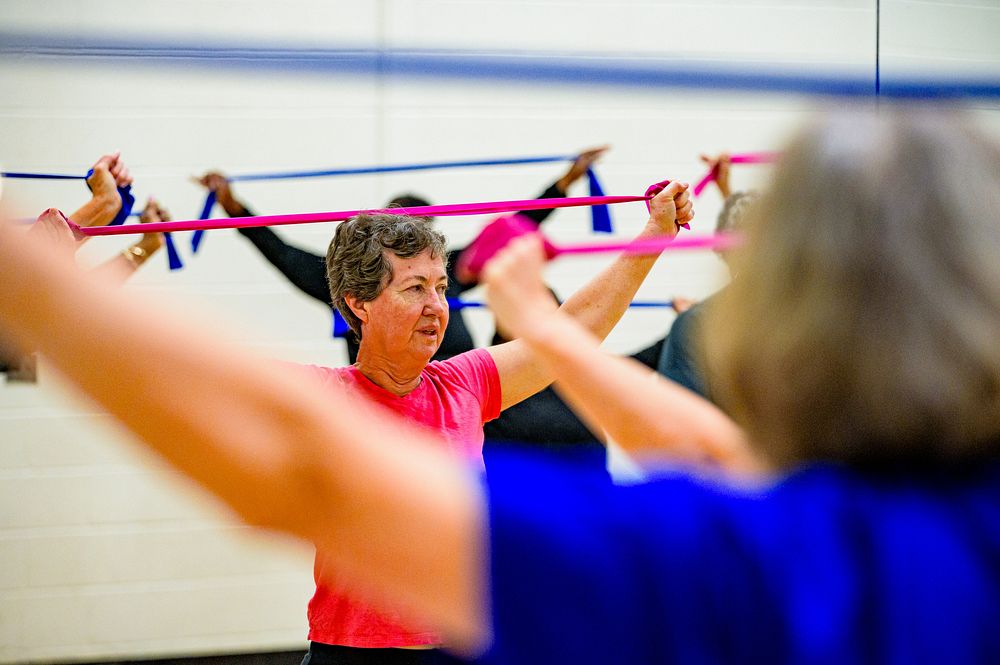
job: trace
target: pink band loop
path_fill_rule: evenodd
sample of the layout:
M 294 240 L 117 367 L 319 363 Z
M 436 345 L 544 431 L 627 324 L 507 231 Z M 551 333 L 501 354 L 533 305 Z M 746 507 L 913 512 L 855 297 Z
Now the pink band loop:
M 780 153 L 776 152 L 761 151 L 757 152 L 745 153 L 730 155 L 729 160 L 730 164 L 754 164 L 773 163 L 780 157 Z M 693 195 L 698 197 L 707 186 L 707 185 L 716 180 L 718 173 L 718 164 L 703 176 L 694 187 Z
M 651 200 L 671 183 L 671 180 L 665 180 L 649 186 L 645 193 L 647 211 L 652 215 L 651 206 Z M 690 225 L 686 223 L 682 224 L 678 224 L 678 227 L 690 230 Z

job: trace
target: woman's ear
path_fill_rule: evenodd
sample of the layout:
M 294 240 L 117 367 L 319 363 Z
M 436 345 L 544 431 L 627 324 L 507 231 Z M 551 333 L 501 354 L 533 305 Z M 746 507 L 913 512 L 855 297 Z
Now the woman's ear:
M 361 322 L 367 324 L 367 313 L 366 302 L 361 301 L 356 297 L 352 295 L 345 295 L 344 300 L 348 307 Z

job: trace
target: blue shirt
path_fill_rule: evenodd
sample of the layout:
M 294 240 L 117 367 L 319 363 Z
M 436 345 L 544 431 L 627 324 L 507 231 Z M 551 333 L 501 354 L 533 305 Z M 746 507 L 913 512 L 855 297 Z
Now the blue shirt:
M 613 486 L 595 474 L 578 473 L 541 462 L 510 458 L 493 460 L 488 476 L 494 645 L 484 662 L 521 663 L 837 663 L 1000 663 L 1000 469 L 993 467 L 963 476 L 941 477 L 927 475 L 867 476 L 831 466 L 809 467 L 762 491 L 739 491 L 679 476 L 630 487 Z

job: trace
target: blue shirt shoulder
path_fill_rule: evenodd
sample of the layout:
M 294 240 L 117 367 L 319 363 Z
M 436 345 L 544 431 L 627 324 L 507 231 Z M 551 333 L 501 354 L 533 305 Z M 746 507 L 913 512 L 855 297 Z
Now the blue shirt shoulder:
M 766 663 L 821 662 L 839 663 L 1000 662 L 1000 495 L 1000 474 L 995 467 L 959 477 L 907 476 L 866 476 L 827 466 L 805 469 L 763 490 L 746 491 L 679 476 L 630 487 L 614 486 L 604 478 L 533 460 L 508 458 L 492 460 L 488 479 L 494 648 L 483 661 L 510 663 Z

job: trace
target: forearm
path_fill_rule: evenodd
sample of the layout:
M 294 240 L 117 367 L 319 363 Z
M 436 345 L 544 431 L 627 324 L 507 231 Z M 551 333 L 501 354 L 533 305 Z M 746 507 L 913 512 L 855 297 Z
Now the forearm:
M 122 283 L 132 276 L 154 254 L 159 250 L 163 243 L 158 234 L 146 234 L 139 241 L 98 266 L 91 273 L 115 283 Z
M 477 485 L 460 466 L 436 449 L 430 436 L 379 414 L 341 393 L 323 388 L 292 368 L 278 367 L 176 322 L 157 309 L 141 306 L 117 289 L 45 257 L 42 252 L 0 230 L 0 316 L 8 333 L 22 344 L 35 346 L 67 377 L 173 465 L 228 503 L 245 520 L 322 544 L 349 578 L 384 597 L 395 594 L 467 644 L 482 640 L 484 622 L 479 564 L 483 507 Z
M 630 359 L 603 353 L 599 348 L 599 339 L 565 316 L 555 312 L 523 339 L 537 358 L 556 379 L 555 388 L 591 427 L 603 431 L 626 451 L 640 460 L 644 457 L 666 457 L 690 463 L 716 466 L 735 472 L 755 471 L 759 468 L 750 451 L 741 430 L 724 414 L 708 402 L 671 382 L 654 377 L 649 369 Z
M 111 222 L 121 207 L 121 200 L 116 193 L 112 195 L 95 195 L 90 200 L 69 216 L 72 221 L 80 226 L 86 227 L 95 226 L 104 226 Z M 89 240 L 88 235 L 77 239 L 78 246 Z
M 658 255 L 622 255 L 564 302 L 560 311 L 576 320 L 584 328 L 601 340 L 605 339 L 627 310 L 639 288 L 658 259 Z M 663 237 L 654 229 L 647 226 L 636 239 Z

